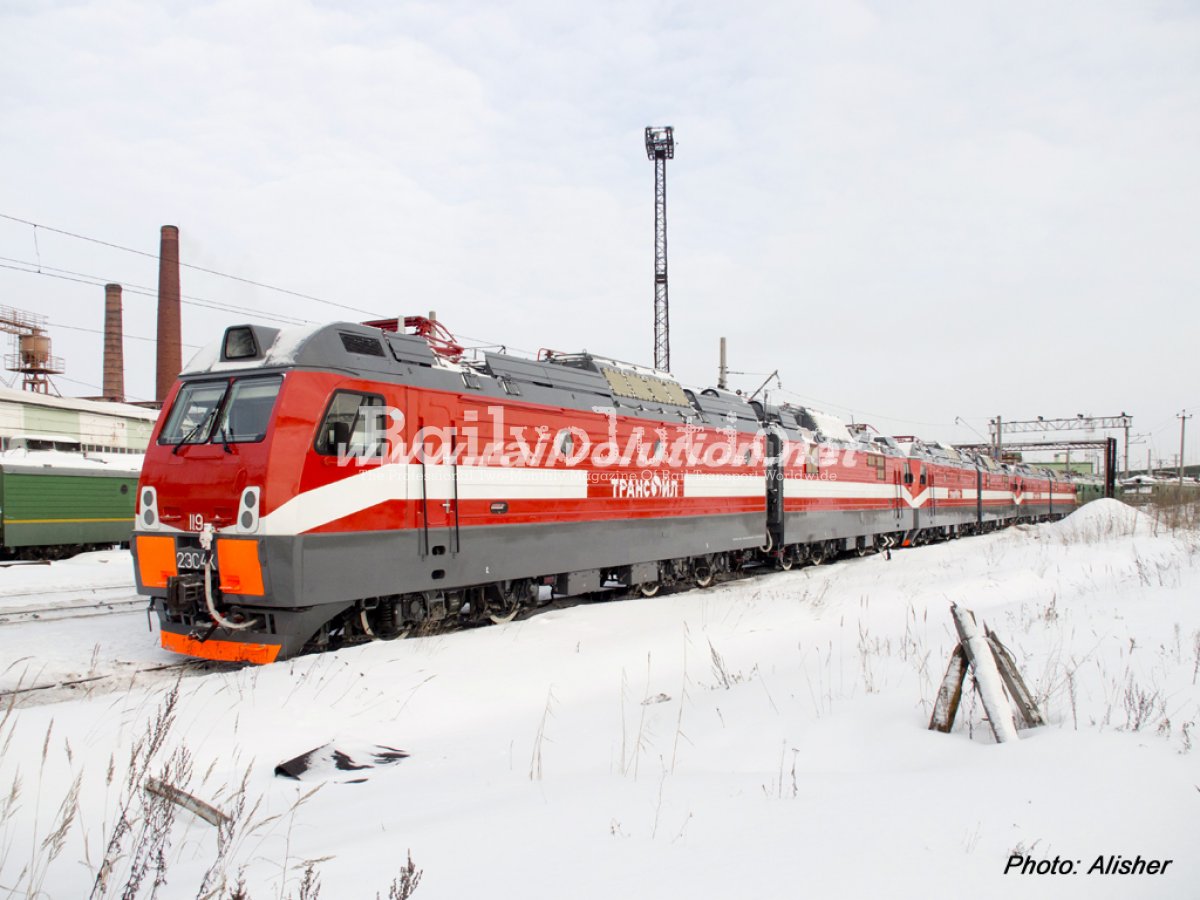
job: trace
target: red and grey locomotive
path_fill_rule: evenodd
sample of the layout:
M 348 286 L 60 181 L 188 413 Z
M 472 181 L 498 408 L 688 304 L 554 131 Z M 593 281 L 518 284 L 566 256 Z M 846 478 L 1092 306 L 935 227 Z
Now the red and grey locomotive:
M 163 407 L 142 471 L 133 546 L 138 590 L 152 598 L 165 648 L 198 657 L 265 663 L 348 641 L 392 636 L 427 620 L 497 621 L 553 593 L 568 596 L 620 585 L 650 596 L 663 585 L 691 582 L 701 586 L 753 563 L 787 568 L 839 554 L 978 532 L 1016 521 L 1059 517 L 1076 504 L 1073 485 L 1049 473 L 959 454 L 950 448 L 875 434 L 802 407 L 772 406 L 713 388 L 692 391 L 664 373 L 585 354 L 541 353 L 536 360 L 495 352 L 470 361 L 437 323 L 415 318 L 281 330 L 249 325 L 228 328 L 220 342 L 191 360 Z

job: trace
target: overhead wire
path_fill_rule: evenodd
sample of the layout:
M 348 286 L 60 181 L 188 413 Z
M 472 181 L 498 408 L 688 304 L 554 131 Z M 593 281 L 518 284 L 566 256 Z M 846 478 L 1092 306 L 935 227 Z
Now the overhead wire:
M 0 256 L 0 268 L 94 286 L 103 286 L 114 281 L 101 276 L 53 267 L 43 266 L 39 269 L 27 268 L 35 264 L 22 260 L 18 260 Z M 188 295 L 181 295 L 181 303 L 224 312 L 241 313 L 247 311 L 242 308 Z M 290 325 L 298 325 L 311 324 L 311 320 L 265 312 L 254 312 L 255 317 Z M 144 286 L 122 284 L 122 290 L 127 293 L 154 298 L 158 293 Z
M 197 265 L 180 261 L 179 265 L 184 268 L 224 278 L 268 290 L 274 291 L 298 298 L 320 303 L 379 318 L 379 313 L 344 304 L 327 298 L 323 298 Z M 140 250 L 67 230 L 41 224 L 6 213 L 0 212 L 0 218 L 30 226 L 34 229 L 35 241 L 38 228 L 53 233 L 152 259 L 159 260 L 159 254 Z
M 777 388 L 775 392 L 789 395 L 805 402 L 812 402 L 848 412 L 857 416 L 866 416 L 877 419 L 929 427 L 957 427 L 957 423 L 934 422 L 911 420 L 899 417 L 865 411 L 841 404 L 832 403 L 815 398 L 806 396 L 784 388 Z
M 76 379 L 60 374 L 54 376 L 55 379 L 67 381 L 103 392 L 103 388 L 94 384 Z M 140 402 L 151 402 L 146 398 L 127 396 L 125 402 L 135 401 Z M 48 433 L 76 434 L 72 431 L 57 431 L 42 429 Z
M 103 335 L 105 330 L 79 326 L 55 324 L 50 327 Z M 123 331 L 123 338 L 130 339 L 153 343 L 157 343 L 157 338 L 135 335 Z M 182 347 L 195 350 L 200 349 L 200 345 L 181 343 Z
M 123 291 L 143 296 L 154 298 L 158 296 L 156 288 L 129 282 L 125 280 L 49 266 L 20 259 L 0 256 L 0 261 L 25 266 L 37 266 L 37 271 L 27 270 L 34 274 L 49 274 L 58 273 L 93 280 L 102 284 L 116 283 L 120 285 Z M 191 305 L 207 306 L 224 311 L 243 312 L 243 308 L 202 297 L 180 293 L 181 302 Z M 294 320 L 295 324 L 311 324 L 312 320 L 276 313 L 262 313 L 261 315 L 274 317 L 280 320 Z
M 158 260 L 160 255 L 76 232 L 39 223 L 0 211 L 0 218 L 32 227 L 37 258 L 37 263 L 0 257 L 8 262 L 35 268 L 20 268 L 0 263 L 0 267 L 98 286 L 113 281 L 96 276 L 42 265 L 37 237 L 38 229 L 151 259 Z M 380 313 L 328 299 L 186 262 L 179 261 L 181 267 L 294 297 L 378 318 Z M 806 402 L 815 402 L 825 406 L 879 419 L 929 427 L 956 427 L 957 423 L 919 421 L 889 416 L 809 397 L 778 387 L 777 392 L 788 394 Z M 532 351 L 458 333 L 457 338 L 475 343 L 478 350 L 497 348 L 503 352 L 513 350 L 533 356 Z M 181 295 L 181 302 L 225 312 L 241 312 L 241 308 L 189 295 Z M 311 320 L 257 311 L 257 317 L 289 324 L 309 324 Z M 123 291 L 153 297 L 158 295 L 145 286 L 122 284 Z M 152 339 L 126 335 L 141 340 Z
M 116 280 L 43 265 L 37 240 L 37 230 L 41 229 L 52 233 L 155 260 L 159 258 L 157 254 L 125 246 L 114 242 L 36 222 L 0 211 L 0 218 L 30 227 L 33 231 L 37 262 L 0 257 L 10 263 L 17 263 L 30 268 L 20 268 L 0 263 L 0 268 L 7 268 L 32 274 L 41 274 L 66 280 L 93 279 L 80 283 L 92 284 L 109 283 Z M 251 279 L 180 261 L 181 267 L 306 300 L 324 304 L 375 318 L 383 318 L 381 313 Z M 456 335 L 460 339 L 473 342 L 478 345 L 475 349 L 497 348 L 503 352 L 511 350 L 533 356 L 533 351 L 466 335 Z M 242 312 L 242 307 L 230 307 L 208 299 L 181 294 L 181 302 L 222 311 Z M 311 320 L 258 311 L 257 316 L 265 319 L 296 324 L 309 324 Z M 131 293 L 154 297 L 158 294 L 145 286 L 121 285 Z

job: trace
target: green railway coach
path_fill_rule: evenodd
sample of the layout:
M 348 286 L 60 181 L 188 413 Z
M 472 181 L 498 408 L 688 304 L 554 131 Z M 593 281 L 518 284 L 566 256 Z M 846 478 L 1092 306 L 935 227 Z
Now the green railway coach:
M 0 458 L 0 554 L 7 558 L 56 558 L 87 550 L 128 543 L 134 522 L 136 492 L 139 472 L 126 466 L 109 465 L 81 457 L 77 464 L 46 464 L 20 459 Z

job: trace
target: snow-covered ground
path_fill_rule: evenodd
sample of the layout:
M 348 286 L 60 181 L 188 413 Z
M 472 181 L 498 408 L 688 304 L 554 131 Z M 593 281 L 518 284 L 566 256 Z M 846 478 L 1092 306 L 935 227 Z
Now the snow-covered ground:
M 23 697 L 21 702 L 58 700 L 71 695 L 113 689 L 113 679 L 146 668 L 171 664 L 179 659 L 158 647 L 157 628 L 151 631 L 146 618 L 146 600 L 136 595 L 130 552 L 114 550 L 87 553 L 47 564 L 13 565 L 0 568 L 0 693 L 38 687 L 37 697 Z M 43 690 L 66 681 L 73 686 L 59 690 Z
M 500 897 L 1193 897 L 1200 894 L 1200 600 L 1200 536 L 1156 529 L 1147 518 L 1113 501 L 1096 501 L 1063 522 L 753 579 L 704 591 L 557 610 L 501 627 L 363 647 L 259 668 L 222 671 L 179 681 L 172 725 L 146 770 L 154 776 L 181 747 L 191 765 L 166 772 L 168 780 L 227 811 L 244 783 L 245 806 L 208 885 L 242 871 L 252 898 L 299 896 L 304 862 L 315 859 L 324 897 L 383 897 L 409 852 L 423 874 L 417 898 Z M 162 684 L 96 692 L 85 699 L 17 706 L 0 730 L 0 806 L 0 888 L 57 898 L 88 896 L 125 797 L 131 825 L 102 896 L 120 895 L 134 852 L 144 793 L 126 794 L 125 769 L 172 689 Z M 997 745 L 970 691 L 950 735 L 927 730 L 932 702 L 955 643 L 950 602 L 975 610 L 1011 648 L 1049 723 Z M 55 658 L 56 674 L 133 656 L 145 663 L 165 660 L 139 614 L 0 627 L 4 659 L 55 653 L 49 631 L 74 626 L 87 659 Z M 179 809 L 165 854 L 170 861 L 161 897 L 194 897 L 218 852 L 217 828 Z M 408 759 L 356 773 L 327 768 L 308 782 L 275 777 L 274 765 L 330 741 L 357 757 L 373 744 L 406 750 Z M 1162 874 L 1087 874 L 1097 857 L 1173 860 Z M 1004 874 L 1012 854 L 1074 863 L 1071 875 Z M 58 844 L 53 837 L 63 808 L 74 813 Z M 120 621 L 110 636 L 95 623 Z

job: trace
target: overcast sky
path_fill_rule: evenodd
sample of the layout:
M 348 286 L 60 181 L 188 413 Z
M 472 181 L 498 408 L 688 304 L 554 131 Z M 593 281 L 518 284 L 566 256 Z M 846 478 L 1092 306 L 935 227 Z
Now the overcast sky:
M 891 432 L 967 441 L 987 433 L 987 420 L 1129 413 L 1151 442 L 1132 446 L 1132 462 L 1178 453 L 1179 410 L 1200 411 L 1196 298 L 1200 295 L 1200 13 L 1196 3 L 958 3 L 376 2 L 56 3 L 0 0 L 0 213 L 155 254 L 161 224 L 179 225 L 183 261 L 382 315 L 436 312 L 455 333 L 516 348 L 582 349 L 643 364 L 653 361 L 653 167 L 642 146 L 645 125 L 674 125 L 678 150 L 667 170 L 673 372 L 689 384 L 715 383 L 719 335 L 728 336 L 735 386 L 751 389 L 778 367 L 784 388 L 771 399 L 803 401 Z M 126 387 L 132 398 L 153 396 L 154 300 L 132 291 L 157 285 L 156 261 L 0 218 L 0 264 L 125 283 Z M 102 287 L 0 268 L 0 304 L 47 314 L 55 352 L 67 362 L 62 394 L 98 394 L 101 377 Z M 362 319 L 361 313 L 183 269 L 183 294 L 236 308 L 235 313 L 184 305 L 184 344 L 198 347 L 235 321 Z M 1187 459 L 1200 461 L 1200 419 L 1192 421 Z

